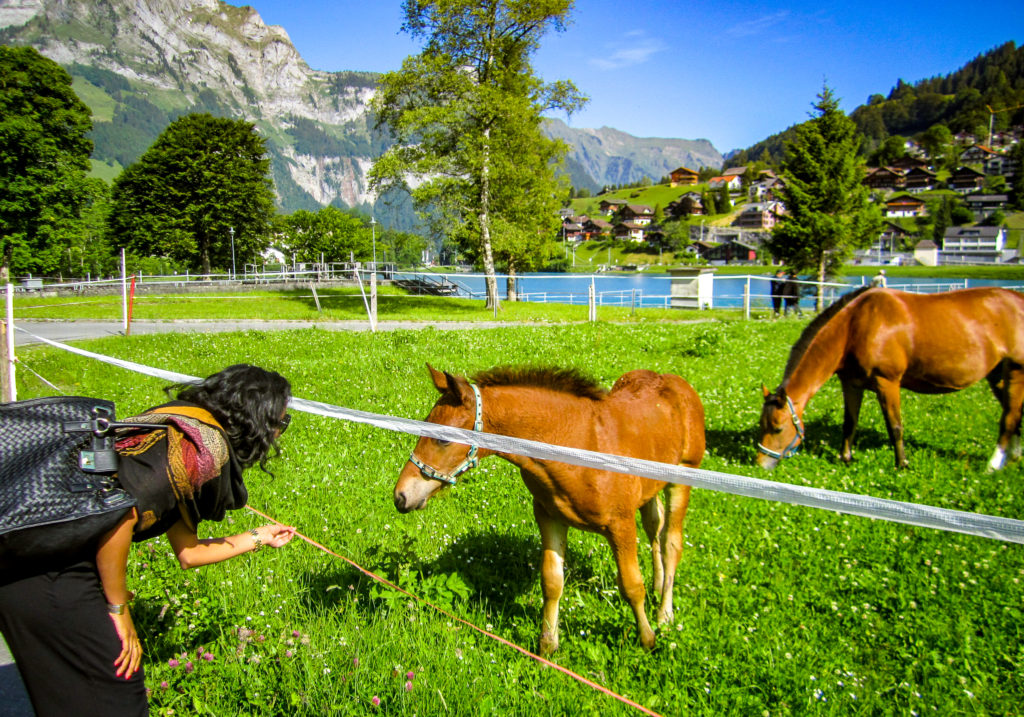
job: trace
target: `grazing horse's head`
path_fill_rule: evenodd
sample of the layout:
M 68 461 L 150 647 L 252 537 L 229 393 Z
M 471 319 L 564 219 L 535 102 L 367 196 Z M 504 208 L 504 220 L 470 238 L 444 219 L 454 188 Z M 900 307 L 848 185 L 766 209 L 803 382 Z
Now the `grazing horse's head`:
M 764 402 L 760 418 L 760 438 L 757 445 L 758 451 L 757 461 L 758 465 L 769 470 L 774 468 L 781 459 L 790 457 L 795 454 L 804 438 L 804 431 L 801 419 L 792 401 L 782 387 L 772 394 L 762 383 Z
M 476 465 L 479 455 L 476 447 L 421 436 L 401 473 L 394 491 L 394 502 L 398 510 L 403 513 L 423 508 L 428 500 L 443 487 L 454 484 L 458 476 Z M 478 431 L 482 429 L 482 403 L 477 389 L 464 378 L 436 370 L 428 364 L 433 383 L 441 395 L 431 410 L 426 420 L 432 423 Z

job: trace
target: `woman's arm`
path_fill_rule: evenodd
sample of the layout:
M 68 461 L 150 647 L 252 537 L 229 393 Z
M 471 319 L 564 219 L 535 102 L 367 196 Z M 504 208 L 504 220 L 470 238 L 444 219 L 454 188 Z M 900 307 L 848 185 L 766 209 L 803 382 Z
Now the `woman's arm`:
M 223 561 L 244 553 L 253 551 L 264 545 L 279 548 L 288 543 L 295 534 L 295 528 L 276 524 L 265 525 L 246 532 L 231 536 L 219 538 L 201 539 L 182 521 L 178 521 L 167 531 L 167 536 L 182 568 L 187 569 Z
M 127 561 L 134 526 L 139 518 L 134 507 L 114 528 L 101 538 L 96 557 L 97 569 L 112 621 L 122 644 L 122 651 L 114 662 L 117 675 L 128 679 L 138 670 L 141 663 L 142 649 L 127 605 L 133 596 L 127 587 L 126 580 Z

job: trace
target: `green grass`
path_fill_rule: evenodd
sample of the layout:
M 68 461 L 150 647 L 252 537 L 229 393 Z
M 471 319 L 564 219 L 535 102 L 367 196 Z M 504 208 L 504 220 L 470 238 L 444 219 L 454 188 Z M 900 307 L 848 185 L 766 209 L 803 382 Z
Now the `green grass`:
M 132 311 L 132 320 L 266 319 L 271 320 L 321 321 L 366 320 L 367 314 L 363 298 L 358 288 L 317 289 L 321 310 L 317 310 L 315 298 L 309 289 L 241 293 L 136 295 Z M 503 322 L 570 322 L 587 320 L 587 305 L 503 301 L 500 312 L 486 309 L 484 300 L 412 296 L 398 289 L 381 286 L 378 296 L 378 321 L 398 320 L 430 323 L 438 321 Z M 20 294 L 14 299 L 15 321 L 51 319 L 96 319 L 121 320 L 123 310 L 121 296 L 98 296 L 42 297 Z M 729 317 L 736 314 L 736 310 L 718 310 L 706 311 L 644 308 L 633 311 L 628 307 L 598 306 L 598 319 L 612 321 L 673 321 Z
M 570 531 L 558 663 L 666 715 L 1015 714 L 1024 702 L 1024 554 L 1017 545 L 698 490 L 693 494 L 676 588 L 676 619 L 660 630 L 654 652 L 641 650 L 628 606 L 616 593 L 614 567 L 606 544 L 595 535 Z M 423 363 L 462 373 L 507 363 L 546 363 L 578 367 L 607 384 L 634 367 L 679 373 L 695 385 L 707 411 L 707 469 L 1018 518 L 1024 517 L 1020 463 L 992 477 L 984 473 L 999 421 L 996 403 L 983 385 L 946 396 L 903 395 L 909 469 L 897 473 L 876 403 L 865 402 L 857 461 L 849 467 L 837 461 L 842 397 L 834 379 L 811 401 L 806 414 L 806 448 L 770 475 L 753 466 L 760 383 L 775 385 L 802 321 L 683 324 L 518 326 L 452 332 L 433 330 L 338 334 L 319 330 L 119 337 L 81 343 L 90 350 L 193 375 L 206 375 L 238 360 L 257 363 L 287 375 L 297 396 L 377 413 L 421 419 L 437 397 Z M 134 547 L 130 574 L 154 714 L 279 715 L 366 714 L 636 714 L 618 703 L 481 636 L 450 618 L 373 582 L 347 563 L 299 542 L 187 573 L 178 569 L 162 539 Z M 540 605 L 539 542 L 529 495 L 512 466 L 492 456 L 421 512 L 399 515 L 390 494 L 415 438 L 357 424 L 296 414 L 270 478 L 256 470 L 247 474 L 251 503 L 353 561 L 524 647 L 536 648 Z M 46 347 L 27 347 L 18 358 L 68 393 L 115 399 L 122 418 L 162 400 L 161 382 Z M 203 536 L 238 532 L 262 521 L 239 511 L 222 524 L 202 524 Z M 18 373 L 20 399 L 52 393 L 27 371 Z M 649 575 L 649 552 L 641 545 L 641 561 Z M 192 661 L 194 673 L 167 663 Z

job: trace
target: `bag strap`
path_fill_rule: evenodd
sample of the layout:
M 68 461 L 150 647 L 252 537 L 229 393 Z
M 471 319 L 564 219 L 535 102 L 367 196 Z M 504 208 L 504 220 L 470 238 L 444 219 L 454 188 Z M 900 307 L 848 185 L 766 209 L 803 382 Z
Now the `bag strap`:
M 223 428 L 210 412 L 198 406 L 182 405 L 177 406 L 163 406 L 152 409 L 149 413 L 157 413 L 175 415 L 179 415 L 195 419 L 212 426 L 224 432 Z

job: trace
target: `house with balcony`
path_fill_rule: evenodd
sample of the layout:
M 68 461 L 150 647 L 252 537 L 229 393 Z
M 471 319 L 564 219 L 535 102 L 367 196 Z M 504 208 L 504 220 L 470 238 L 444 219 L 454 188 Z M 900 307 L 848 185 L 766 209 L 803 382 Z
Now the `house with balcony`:
M 603 236 L 611 236 L 613 227 L 612 224 L 600 218 L 589 218 L 582 224 L 583 238 L 585 240 L 596 239 Z
M 994 153 L 984 161 L 984 171 L 986 175 L 1000 175 L 1008 178 L 1014 176 L 1019 169 L 1017 161 L 1008 154 L 1000 153 Z
M 668 204 L 666 208 L 666 214 L 673 217 L 683 217 L 693 215 L 705 215 L 705 210 L 702 201 L 701 194 L 697 192 L 687 192 Z
M 904 176 L 904 184 L 907 191 L 913 193 L 918 193 L 935 189 L 938 184 L 937 174 L 925 167 L 914 167 L 907 170 Z
M 619 210 L 619 219 L 626 222 L 632 222 L 640 226 L 648 225 L 653 221 L 654 211 L 649 205 L 627 204 Z
M 976 143 L 961 152 L 959 159 L 960 163 L 965 164 L 984 164 L 989 157 L 996 154 L 992 149 L 986 146 Z
M 623 207 L 627 204 L 626 200 L 620 199 L 603 199 L 599 205 L 599 211 L 606 216 L 611 216 L 618 212 Z
M 696 185 L 699 180 L 699 173 L 691 169 L 684 167 L 679 167 L 670 173 L 670 187 Z
M 762 231 L 770 231 L 778 221 L 783 212 L 782 204 L 770 201 L 745 205 L 733 223 L 733 225 L 741 228 Z
M 918 198 L 908 194 L 903 194 L 898 196 L 893 197 L 885 202 L 886 210 L 885 216 L 890 218 L 923 216 L 926 211 L 925 202 Z
M 742 187 L 741 175 L 722 175 L 714 177 L 709 180 L 709 188 L 714 189 L 719 189 L 723 186 L 727 186 L 730 192 L 738 192 Z
M 864 178 L 863 183 L 872 190 L 889 191 L 901 189 L 905 186 L 905 174 L 903 170 L 893 168 L 888 166 L 870 169 Z
M 1008 195 L 1004 194 L 969 194 L 964 199 L 966 205 L 974 214 L 975 218 L 979 221 L 987 218 L 997 211 L 1005 209 L 1008 199 Z
M 613 231 L 613 235 L 616 240 L 625 241 L 631 241 L 641 243 L 645 240 L 645 228 L 647 224 L 641 224 L 631 221 L 621 221 L 614 225 Z
M 962 194 L 966 194 L 977 191 L 984 186 L 985 178 L 985 174 L 969 167 L 965 166 L 961 166 L 951 174 L 949 182 L 949 187 L 955 191 Z
M 1002 227 L 978 226 L 949 227 L 944 234 L 940 256 L 943 263 L 996 263 L 1005 261 L 1017 253 L 1012 250 L 1007 252 L 1005 248 L 1006 230 Z

